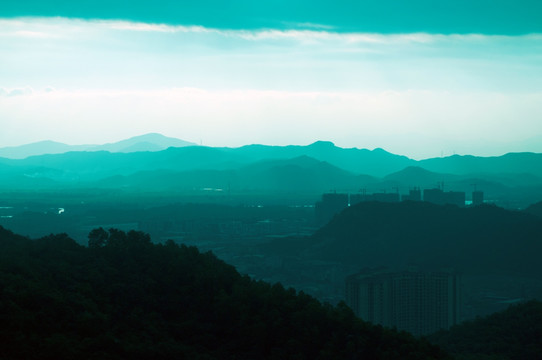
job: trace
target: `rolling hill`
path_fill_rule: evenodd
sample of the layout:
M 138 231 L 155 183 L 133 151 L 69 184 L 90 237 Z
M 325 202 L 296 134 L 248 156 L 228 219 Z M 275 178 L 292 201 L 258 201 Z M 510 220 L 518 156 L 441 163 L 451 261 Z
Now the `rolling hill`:
M 538 255 L 542 250 L 542 221 L 537 217 L 522 212 L 506 210 L 495 206 L 481 206 L 470 208 L 460 208 L 453 206 L 440 206 L 423 202 L 384 203 L 369 202 L 357 204 L 348 208 L 339 214 L 313 236 L 313 244 L 306 250 L 311 257 L 363 266 L 406 266 L 410 263 L 429 268 L 450 267 L 472 274 L 526 274 L 542 277 L 542 268 Z
M 507 310 L 460 324 L 447 331 L 438 332 L 429 337 L 430 341 L 448 350 L 455 355 L 457 359 L 494 359 L 527 360 L 540 358 L 542 351 L 542 344 L 540 340 L 542 336 L 542 303 L 538 301 L 531 301 L 511 306 Z
M 280 189 L 284 192 L 304 191 L 325 192 L 332 190 L 354 193 L 364 188 L 368 193 L 390 191 L 394 189 L 403 194 L 413 187 L 434 188 L 443 183 L 445 190 L 463 191 L 468 193 L 476 188 L 485 192 L 487 199 L 511 208 L 522 208 L 542 199 L 542 154 L 523 153 L 509 154 L 498 157 L 455 156 L 417 161 L 389 153 L 381 149 L 343 149 L 329 142 L 320 141 L 306 146 L 277 146 L 251 145 L 235 148 L 189 146 L 183 141 L 164 137 L 157 134 L 148 134 L 117 143 L 103 145 L 101 150 L 74 151 L 16 159 L 0 158 L 0 188 L 7 190 L 12 186 L 16 188 L 34 188 L 67 187 L 74 188 L 111 187 L 117 184 L 126 188 L 140 188 L 162 190 L 175 187 L 174 178 L 179 188 L 232 188 L 254 190 Z M 174 145 L 164 150 L 158 150 L 168 145 Z
M 356 318 L 346 306 L 323 305 L 310 296 L 282 286 L 253 280 L 238 273 L 235 268 L 218 259 L 210 252 L 200 253 L 197 248 L 177 245 L 171 240 L 164 244 L 153 244 L 148 235 L 140 232 L 96 229 L 89 234 L 89 248 L 78 245 L 65 234 L 51 235 L 35 241 L 16 235 L 0 227 L 0 288 L 2 292 L 2 326 L 0 330 L 0 356 L 4 359 L 72 359 L 76 358 L 101 359 L 343 359 L 449 359 L 448 355 L 435 346 L 407 334 L 371 325 Z
M 69 145 L 49 140 L 18 146 L 0 148 L 0 157 L 15 159 L 23 159 L 32 156 L 36 156 L 48 154 L 62 154 L 67 152 L 80 151 L 98 151 L 121 152 L 156 151 L 164 150 L 170 147 L 174 147 L 195 146 L 196 144 L 182 140 L 165 136 L 155 133 L 150 133 L 143 135 L 134 137 L 124 140 L 118 142 L 101 145 Z

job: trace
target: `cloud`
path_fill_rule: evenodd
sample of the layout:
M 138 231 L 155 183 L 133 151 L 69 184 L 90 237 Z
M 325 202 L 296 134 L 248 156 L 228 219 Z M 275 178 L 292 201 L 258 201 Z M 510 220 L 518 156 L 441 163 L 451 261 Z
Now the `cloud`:
M 58 91 L 53 87 L 49 86 L 40 91 L 35 91 L 32 87 L 26 86 L 27 87 L 10 88 L 8 89 L 4 88 L 0 88 L 0 96 L 7 97 L 16 97 L 34 95 L 51 94 Z
M 14 32 L 14 36 L 21 37 L 39 39 L 56 38 L 60 37 L 57 35 L 40 31 L 28 31 L 22 30 L 20 31 L 16 31 Z
M 299 42 L 307 44 L 328 43 L 357 45 L 382 45 L 435 44 L 453 43 L 474 44 L 509 41 L 513 40 L 542 42 L 542 34 L 536 33 L 520 35 L 490 35 L 474 33 L 470 34 L 446 34 L 418 32 L 414 33 L 393 33 L 389 34 L 356 32 L 342 32 L 334 31 L 332 26 L 309 23 L 291 23 L 292 29 L 277 29 L 273 28 L 249 30 L 229 30 L 198 26 L 191 26 L 147 23 L 139 22 L 121 21 L 99 20 L 100 25 L 110 29 L 127 31 L 195 34 L 207 34 L 232 39 L 237 39 L 254 42 L 263 41 L 278 41 L 282 40 Z
M 121 30 L 152 32 L 181 33 L 200 33 L 215 34 L 227 37 L 239 38 L 247 40 L 288 39 L 298 40 L 303 42 L 319 40 L 326 41 L 341 41 L 351 43 L 376 43 L 380 44 L 411 43 L 432 43 L 448 41 L 459 41 L 476 42 L 492 40 L 522 39 L 529 40 L 542 40 L 542 34 L 536 33 L 516 36 L 504 35 L 464 34 L 438 34 L 420 32 L 410 33 L 385 34 L 357 32 L 334 32 L 332 26 L 308 23 L 295 23 L 296 29 L 270 29 L 248 30 L 227 30 L 197 26 L 188 26 L 122 21 L 99 21 L 101 25 L 112 29 Z
M 521 36 L 451 35 L 420 33 L 405 34 L 343 33 L 309 24 L 295 29 L 228 30 L 196 26 L 173 25 L 115 20 L 89 20 L 57 18 L 0 19 L 0 30 L 10 34 L 21 32 L 52 34 L 61 38 L 37 40 L 16 38 L 10 39 L 0 38 L 1 57 L 11 68 L 3 77 L 3 87 L 17 87 L 23 84 L 42 89 L 52 84 L 61 88 L 92 88 L 105 86 L 115 88 L 153 88 L 193 86 L 204 88 L 241 88 L 310 90 L 343 89 L 453 89 L 484 89 L 514 91 L 541 90 L 542 67 L 539 60 L 542 53 L 542 33 Z
M 542 41 L 542 34 L 538 33 L 514 36 L 506 35 L 462 34 L 449 34 L 427 33 L 422 32 L 389 34 L 354 32 L 341 32 L 333 31 L 333 27 L 325 25 L 309 23 L 293 23 L 289 24 L 295 29 L 277 29 L 273 28 L 249 30 L 231 30 L 200 26 L 173 25 L 161 23 L 151 23 L 120 20 L 89 20 L 66 18 L 52 18 L 24 17 L 13 19 L 0 19 L 0 28 L 5 29 L 0 32 L 0 36 L 7 37 L 20 37 L 42 39 L 64 37 L 72 32 L 76 33 L 91 26 L 109 30 L 132 32 L 164 33 L 177 34 L 206 34 L 235 39 L 251 41 L 280 40 L 288 40 L 306 43 L 323 42 L 337 42 L 351 44 L 430 44 L 448 42 L 461 42 L 476 43 L 488 41 L 504 41 L 512 39 L 520 39 L 530 41 Z M 65 31 L 71 28 L 72 31 Z
M 35 92 L 32 88 L 28 87 L 23 87 L 25 88 L 18 88 L 8 89 L 0 88 L 0 96 L 11 97 L 20 96 L 31 95 Z
M 121 21 L 97 20 L 96 22 L 100 25 L 110 29 L 143 32 L 179 33 L 221 33 L 222 31 L 210 28 L 206 28 L 202 26 L 190 26 L 176 25 L 158 24 L 137 22 Z M 88 22 L 93 22 L 92 20 Z
M 27 18 L 5 19 L 0 18 L 0 38 L 31 39 L 53 39 L 64 38 L 66 34 L 62 30 L 61 25 L 68 23 L 68 22 L 74 24 L 78 21 L 59 18 Z
M 83 20 L 60 18 L 22 18 L 12 20 L 0 19 L 0 31 L 14 38 L 0 37 L 0 57 L 9 70 L 2 74 L 0 121 L 5 140 L 31 129 L 39 138 L 43 131 L 62 129 L 67 138 L 78 136 L 84 143 L 96 124 L 95 136 L 126 131 L 176 133 L 219 145 L 241 145 L 249 141 L 271 143 L 307 143 L 320 137 L 342 142 L 346 146 L 355 145 L 358 137 L 375 138 L 374 145 L 389 148 L 391 135 L 399 139 L 407 132 L 417 129 L 429 138 L 441 133 L 453 140 L 485 144 L 492 139 L 507 142 L 531 134 L 542 134 L 542 66 L 539 60 L 542 53 L 542 35 L 502 36 L 470 35 L 342 33 L 330 29 L 307 25 L 285 29 L 235 30 L 111 20 Z M 59 38 L 32 40 L 32 33 L 52 34 Z M 428 142 L 420 142 L 420 153 Z M 441 148 L 431 151 L 440 155 Z M 483 135 L 483 140 L 472 139 Z

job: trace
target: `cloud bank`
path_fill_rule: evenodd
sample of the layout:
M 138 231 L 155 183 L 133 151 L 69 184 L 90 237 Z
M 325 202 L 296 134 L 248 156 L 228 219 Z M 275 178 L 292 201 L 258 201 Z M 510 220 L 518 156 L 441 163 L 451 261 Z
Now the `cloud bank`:
M 443 152 L 490 154 L 521 150 L 520 143 L 529 137 L 542 135 L 542 34 L 510 35 L 408 33 L 391 34 L 342 32 L 315 23 L 297 28 L 232 29 L 112 20 L 91 20 L 56 18 L 0 19 L 0 142 L 5 145 L 16 145 L 46 138 L 71 143 L 104 143 L 147 132 L 156 132 L 217 146 L 237 146 L 254 142 L 270 144 L 304 144 L 320 139 L 331 140 L 342 146 L 379 147 L 416 157 L 438 156 Z

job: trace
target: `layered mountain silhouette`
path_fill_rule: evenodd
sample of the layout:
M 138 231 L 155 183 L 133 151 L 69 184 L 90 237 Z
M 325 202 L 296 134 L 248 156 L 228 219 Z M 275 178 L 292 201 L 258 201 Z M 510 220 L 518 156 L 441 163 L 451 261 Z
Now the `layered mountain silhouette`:
M 400 170 L 410 165 L 415 165 L 415 161 L 404 156 L 396 155 L 379 148 L 373 150 L 352 148 L 343 148 L 335 146 L 332 142 L 322 141 L 318 141 L 314 143 L 306 146 L 278 146 L 250 145 L 238 148 L 223 150 L 236 154 L 242 155 L 251 160 L 264 159 L 278 159 L 291 158 L 305 155 L 321 161 L 327 162 L 345 170 L 358 174 L 367 174 L 373 176 L 383 176 L 395 171 Z
M 76 147 L 50 142 L 37 143 L 17 148 L 0 148 L 0 155 L 10 151 L 11 157 L 21 157 L 25 154 L 43 152 L 46 146 L 50 151 L 63 153 L 30 156 L 20 159 L 0 157 L 0 188 L 101 187 L 119 187 L 142 190 L 193 189 L 210 187 L 235 190 L 296 192 L 301 190 L 315 194 L 332 191 L 355 193 L 364 189 L 369 192 L 396 191 L 403 193 L 414 187 L 435 188 L 444 184 L 444 189 L 469 192 L 477 188 L 483 190 L 489 198 L 501 199 L 505 197 L 517 199 L 524 206 L 542 199 L 542 154 L 526 153 L 507 154 L 499 157 L 454 156 L 417 161 L 379 149 L 373 150 L 337 147 L 333 143 L 321 141 L 305 146 L 281 146 L 249 145 L 237 148 L 194 146 L 190 143 L 156 134 L 149 134 L 115 143 L 98 146 Z
M 193 146 L 197 144 L 155 133 L 150 133 L 143 135 L 134 137 L 114 143 L 109 143 L 101 145 L 68 145 L 63 143 L 47 140 L 19 146 L 0 148 L 0 157 L 15 159 L 22 159 L 31 156 L 35 156 L 49 154 L 59 154 L 74 151 L 98 151 L 121 152 L 156 151 L 160 151 L 172 147 Z
M 542 168 L 540 165 L 542 161 L 542 154 L 523 152 L 525 153 L 509 153 L 502 156 L 490 157 L 462 156 L 458 155 L 442 158 L 435 158 L 418 161 L 419 166 L 431 171 L 440 172 L 445 172 L 463 175 L 476 173 L 503 174 L 530 174 L 538 176 L 542 176 Z
M 92 151 L 98 151 L 102 150 L 112 152 L 121 152 L 125 153 L 143 151 L 159 151 L 164 150 L 170 147 L 177 147 L 194 146 L 197 144 L 183 140 L 166 136 L 156 133 L 151 133 L 134 137 L 128 139 L 113 143 L 106 144 L 89 149 Z
M 363 175 L 356 175 L 325 162 L 304 156 L 282 160 L 265 160 L 233 169 L 221 169 L 213 170 L 197 169 L 181 171 L 166 170 L 148 171 L 122 176 L 116 176 L 104 179 L 97 183 L 100 187 L 111 188 L 119 187 L 137 189 L 148 189 L 151 183 L 153 189 L 166 190 L 198 188 L 211 188 L 224 191 L 228 190 L 297 192 L 313 192 L 317 193 L 331 189 L 350 189 L 355 188 L 361 183 L 369 183 L 377 181 L 374 177 Z

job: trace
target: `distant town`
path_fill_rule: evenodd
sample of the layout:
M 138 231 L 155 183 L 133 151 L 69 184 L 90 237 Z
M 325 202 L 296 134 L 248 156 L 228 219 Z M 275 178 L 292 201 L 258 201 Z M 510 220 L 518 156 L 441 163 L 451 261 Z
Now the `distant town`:
M 403 201 L 424 201 L 439 205 L 454 205 L 459 207 L 472 206 L 477 206 L 484 203 L 484 192 L 479 190 L 472 191 L 472 196 L 470 201 L 466 201 L 466 193 L 461 191 L 443 191 L 443 184 L 439 184 L 439 188 L 425 189 L 421 189 L 417 187 L 410 189 L 408 194 L 400 194 L 398 191 L 394 192 L 389 192 L 367 193 L 364 189 L 359 193 L 338 193 L 336 192 L 323 194 L 321 200 L 315 204 L 315 216 L 317 224 L 324 224 L 332 218 L 336 214 L 344 209 L 357 203 L 374 201 L 391 203 Z

